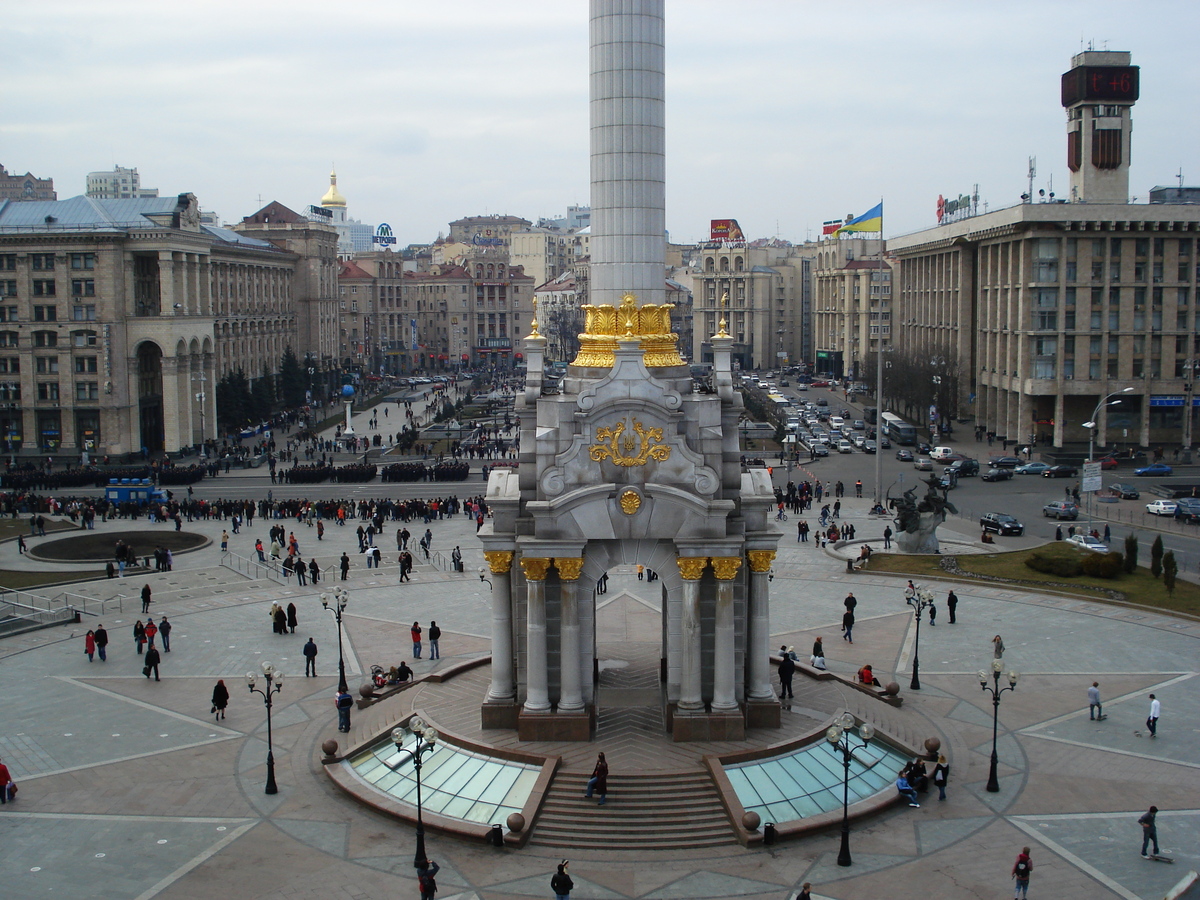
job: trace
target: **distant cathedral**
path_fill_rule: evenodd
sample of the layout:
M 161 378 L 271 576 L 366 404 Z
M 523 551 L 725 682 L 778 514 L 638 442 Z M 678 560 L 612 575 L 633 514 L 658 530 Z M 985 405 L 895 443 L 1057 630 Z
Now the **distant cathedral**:
M 308 218 L 321 223 L 333 225 L 338 230 L 338 257 L 348 258 L 357 253 L 366 253 L 374 249 L 372 240 L 374 228 L 357 220 L 348 217 L 346 198 L 338 191 L 336 169 L 330 172 L 330 187 L 321 199 L 319 207 L 310 206 L 308 210 Z

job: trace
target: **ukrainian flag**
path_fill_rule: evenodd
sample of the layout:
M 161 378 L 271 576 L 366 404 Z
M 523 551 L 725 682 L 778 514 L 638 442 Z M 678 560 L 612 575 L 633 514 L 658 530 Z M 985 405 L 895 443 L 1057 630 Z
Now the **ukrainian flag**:
M 862 215 L 847 222 L 832 234 L 837 236 L 845 232 L 882 232 L 883 201 L 880 201 L 878 205 Z

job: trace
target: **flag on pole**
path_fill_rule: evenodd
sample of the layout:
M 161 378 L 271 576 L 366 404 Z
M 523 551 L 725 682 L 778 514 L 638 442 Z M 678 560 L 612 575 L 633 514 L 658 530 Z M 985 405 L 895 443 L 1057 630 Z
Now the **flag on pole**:
M 883 204 L 881 200 L 878 205 L 862 215 L 851 220 L 833 232 L 835 237 L 845 232 L 882 232 Z

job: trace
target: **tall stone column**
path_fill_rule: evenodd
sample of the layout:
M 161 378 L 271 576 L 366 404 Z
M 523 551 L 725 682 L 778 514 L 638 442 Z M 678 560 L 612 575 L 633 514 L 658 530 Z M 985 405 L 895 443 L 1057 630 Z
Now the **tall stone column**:
M 714 572 L 718 580 L 718 590 L 715 621 L 713 710 L 733 710 L 739 708 L 735 692 L 735 646 L 733 600 L 733 581 L 742 563 L 741 557 L 714 557 L 712 561 Z
M 678 710 L 702 710 L 704 706 L 702 692 L 701 641 L 701 627 L 699 607 L 700 580 L 708 561 L 708 557 L 678 557 L 676 561 L 682 577 L 682 615 L 681 619 L 682 635 L 680 662 L 680 690 Z
M 487 698 L 491 702 L 515 702 L 514 666 L 512 628 L 512 604 L 510 571 L 514 555 L 514 551 L 486 550 L 484 554 L 494 580 L 493 593 L 491 683 Z
M 527 558 L 520 559 L 526 581 L 527 627 L 527 654 L 526 659 L 527 681 L 527 695 L 524 707 L 525 712 L 545 712 L 550 710 L 547 667 L 547 625 L 545 599 L 545 578 L 551 562 L 549 558 Z
M 775 700 L 774 690 L 770 681 L 769 610 L 769 574 L 776 551 L 767 550 L 749 550 L 747 554 L 751 570 L 749 598 L 747 653 L 749 658 L 747 696 L 751 700 Z
M 584 561 L 583 558 L 554 558 L 554 564 L 560 575 L 561 609 L 560 644 L 561 688 L 558 710 L 562 712 L 581 711 L 584 707 L 582 692 L 580 625 L 578 601 L 578 581 Z

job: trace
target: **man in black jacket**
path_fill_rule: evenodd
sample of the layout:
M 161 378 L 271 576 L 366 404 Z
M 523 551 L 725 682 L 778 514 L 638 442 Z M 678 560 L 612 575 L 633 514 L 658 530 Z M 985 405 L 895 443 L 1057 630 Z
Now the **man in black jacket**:
M 781 698 L 793 698 L 792 682 L 795 669 L 795 663 L 789 654 L 785 653 L 778 667 L 778 671 L 781 684 Z

